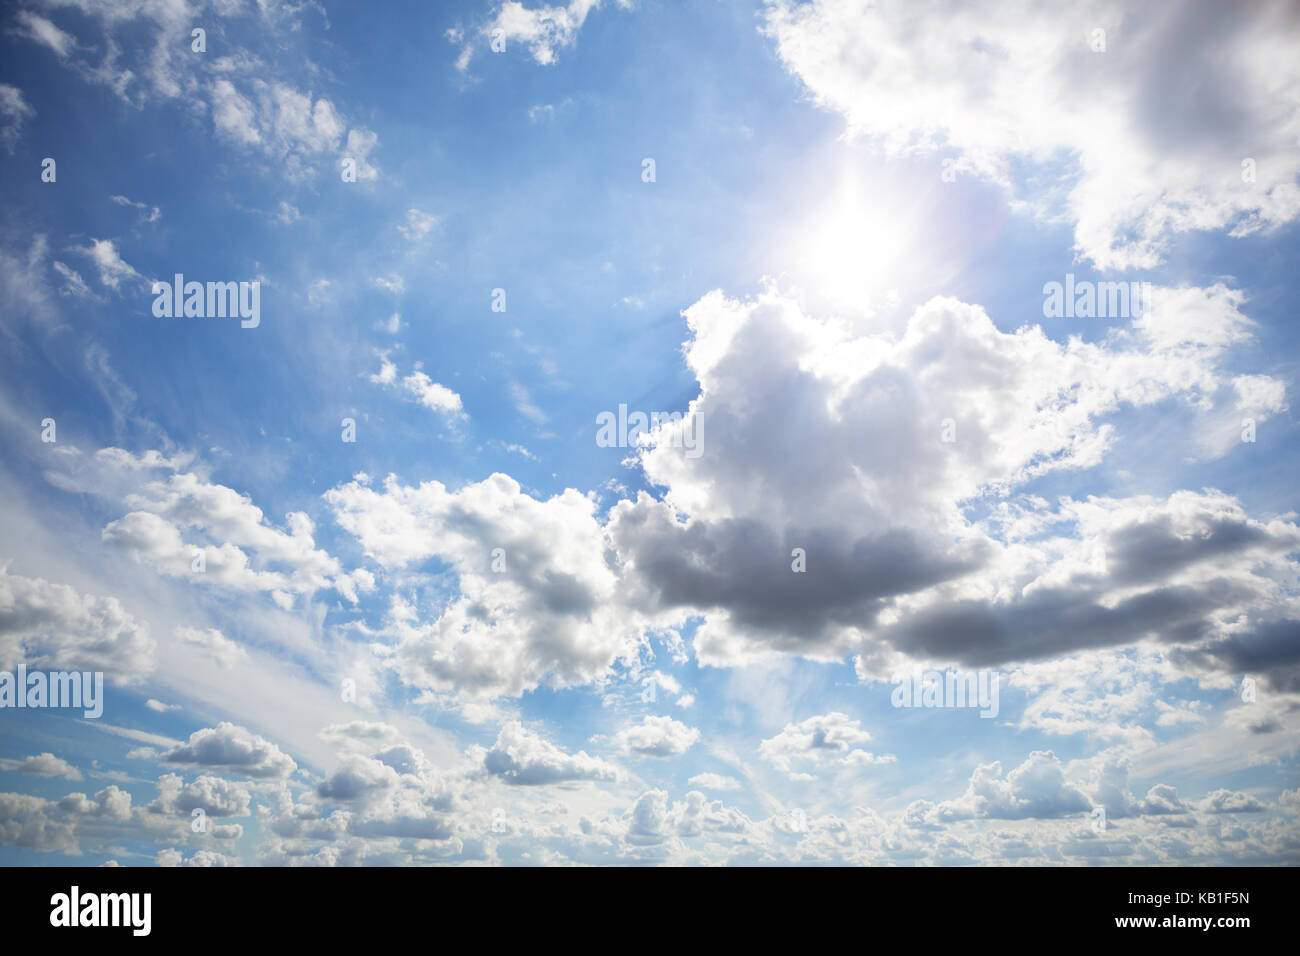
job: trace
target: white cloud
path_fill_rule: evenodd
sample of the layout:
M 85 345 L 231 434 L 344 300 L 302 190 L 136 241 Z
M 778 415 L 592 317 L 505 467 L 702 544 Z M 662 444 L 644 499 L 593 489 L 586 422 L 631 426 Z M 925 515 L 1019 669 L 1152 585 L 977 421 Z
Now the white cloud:
M 146 203 L 132 200 L 122 195 L 113 195 L 110 200 L 118 205 L 139 210 L 141 214 L 141 221 L 148 223 L 157 222 L 161 217 L 160 207 L 150 206 Z
M 403 386 L 424 406 L 434 411 L 446 414 L 454 419 L 462 414 L 462 404 L 460 396 L 449 388 L 431 380 L 429 376 L 422 371 L 415 371 L 403 379 Z
M 221 722 L 214 728 L 205 728 L 191 734 L 187 743 L 172 748 L 161 755 L 160 759 L 164 762 L 238 774 L 257 779 L 285 779 L 297 768 L 295 761 L 270 742 L 230 722 Z
M 60 291 L 60 295 L 69 295 L 79 298 L 92 299 L 96 298 L 83 278 L 80 273 L 59 261 L 55 260 L 51 264 L 53 268 L 64 280 L 64 286 Z
M 122 280 L 130 279 L 144 282 L 143 278 L 137 270 L 122 259 L 113 240 L 92 239 L 90 245 L 80 251 L 89 257 L 97 269 L 100 283 L 118 292 Z
M 628 756 L 647 756 L 663 758 L 680 756 L 700 740 L 700 731 L 666 716 L 646 715 L 640 723 L 624 727 L 613 737 L 616 744 Z
M 387 569 L 399 570 L 436 556 L 456 570 L 460 593 L 434 620 L 423 618 L 405 597 L 393 595 L 386 630 L 397 641 L 392 663 L 406 681 L 420 687 L 469 696 L 517 695 L 544 682 L 554 688 L 584 684 L 602 675 L 616 660 L 629 658 L 639 647 L 646 620 L 622 606 L 617 572 L 606 563 L 606 546 L 592 500 L 571 489 L 542 502 L 523 493 L 517 481 L 500 473 L 452 492 L 436 480 L 409 488 L 390 475 L 381 492 L 355 480 L 325 493 L 340 525 L 357 538 L 366 554 Z
M 1235 500 L 1214 492 L 1110 503 L 1116 533 L 1101 537 L 1095 508 L 1072 502 L 1058 511 L 1017 493 L 1038 476 L 1098 466 L 1116 437 L 1112 414 L 1176 398 L 1198 415 L 1222 401 L 1232 382 L 1220 369 L 1227 347 L 1248 335 L 1239 296 L 1219 287 L 1167 290 L 1144 323 L 1114 330 L 1098 342 L 1054 343 L 1036 326 L 1002 333 L 980 308 L 939 297 L 916 309 L 899 335 L 812 317 L 775 291 L 741 303 L 712 292 L 685 312 L 691 332 L 684 354 L 701 387 L 682 421 L 655 429 L 636 452 L 649 481 L 664 489 L 662 502 L 643 495 L 612 507 L 607 530 L 624 568 L 624 599 L 642 611 L 701 614 L 694 650 L 702 663 L 725 666 L 780 651 L 829 661 L 857 651 L 869 672 L 892 673 L 902 655 L 983 665 L 1156 634 L 1204 639 L 1195 622 L 1227 622 L 1245 610 L 1274 615 L 1285 610 L 1284 593 L 1248 565 L 1266 553 L 1279 571 L 1296 530 L 1285 523 L 1252 523 Z M 978 503 L 1045 527 L 1073 526 L 1076 536 L 1009 541 L 999 518 L 973 524 L 964 508 Z M 1215 572 L 1205 561 L 1212 552 L 1239 562 L 1217 587 L 1198 587 Z M 1118 570 L 1141 565 L 1142 548 L 1163 548 L 1138 576 Z M 1140 516 L 1163 509 L 1173 538 Z M 694 434 L 699 454 L 685 454 L 683 435 Z M 1194 320 L 1181 332 L 1169 328 L 1185 313 Z M 806 573 L 793 569 L 803 551 Z
M 447 34 L 450 42 L 463 45 L 456 67 L 463 72 L 467 70 L 470 60 L 477 45 L 487 46 L 491 41 L 504 42 L 507 52 L 515 42 L 526 46 L 534 61 L 543 65 L 554 64 L 558 50 L 574 45 L 578 33 L 589 14 L 600 7 L 602 0 L 571 0 L 563 4 L 545 4 L 531 9 L 516 0 L 507 0 L 499 5 L 490 19 L 478 32 L 478 41 L 465 42 L 463 31 L 452 29 Z M 631 9 L 631 0 L 617 0 L 617 5 L 624 9 Z
M 471 758 L 480 761 L 487 774 L 514 785 L 542 785 L 581 780 L 614 781 L 622 779 L 622 773 L 614 766 L 583 751 L 570 755 L 516 721 L 503 725 L 495 743 L 491 749 L 474 748 L 470 754 Z
M 957 799 L 934 804 L 920 800 L 909 806 L 904 816 L 912 826 L 932 826 L 955 820 L 974 818 L 1021 819 L 1026 818 L 1050 818 L 1087 813 L 1093 805 L 1081 792 L 1066 781 L 1060 762 L 1052 751 L 1033 751 L 1023 763 L 1004 776 L 1000 762 L 980 765 L 973 773 L 965 795 Z
M 60 60 L 64 59 L 76 46 L 75 38 L 58 27 L 49 20 L 28 10 L 20 10 L 17 16 L 17 21 L 26 37 L 49 48 Z
M 151 812 L 165 814 L 178 814 L 190 819 L 194 810 L 201 809 L 207 816 L 216 818 L 249 816 L 252 796 L 247 787 L 210 775 L 202 775 L 186 785 L 178 774 L 166 774 L 158 780 L 159 797 L 145 809 Z
M 180 640 L 199 649 L 207 657 L 220 667 L 228 670 L 238 663 L 247 659 L 247 653 L 237 644 L 226 637 L 216 628 L 201 629 L 189 627 L 178 627 L 175 633 Z
M 19 764 L 18 768 L 21 772 L 46 777 L 59 777 L 75 781 L 83 779 L 82 775 L 73 765 L 49 752 L 45 752 L 38 755 L 28 757 Z
M 1197 804 L 1198 808 L 1204 812 L 1216 814 L 1261 812 L 1266 808 L 1255 798 L 1249 794 L 1223 789 L 1216 789 Z
M 417 241 L 425 237 L 439 222 L 438 217 L 414 208 L 407 210 L 406 223 L 397 227 L 400 234 L 412 241 Z
M 525 417 L 538 424 L 544 424 L 547 420 L 547 415 L 534 402 L 527 388 L 517 382 L 511 381 L 508 387 L 509 396 L 518 411 Z
M 1102 0 L 1073 5 L 1068 11 L 979 3 L 824 0 L 806 4 L 767 0 L 765 28 L 787 68 L 802 80 L 817 103 L 844 115 L 850 135 L 870 137 L 892 153 L 930 153 L 939 157 L 958 157 L 960 169 L 1015 186 L 1014 161 L 1062 167 L 1076 179 L 1062 205 L 1075 224 L 1076 247 L 1101 268 L 1151 267 L 1160 260 L 1172 232 L 1230 228 L 1235 236 L 1290 221 L 1300 214 L 1299 161 L 1294 147 L 1300 125 L 1300 26 L 1282 5 L 1253 7 L 1249 16 L 1217 4 L 1193 2 L 1122 7 Z M 1056 196 L 1027 193 L 1024 198 L 1047 216 L 1058 213 Z M 1242 162 L 1253 160 L 1255 181 L 1243 182 Z M 1096 29 L 1105 31 L 1105 52 L 1094 52 Z
M 370 375 L 369 380 L 373 383 L 392 388 L 396 388 L 410 396 L 421 405 L 444 416 L 446 420 L 453 423 L 466 418 L 460 394 L 431 379 L 429 375 L 420 369 L 418 362 L 415 370 L 400 378 L 397 366 L 388 358 L 386 353 L 380 353 L 381 366 L 379 371 Z
M 394 273 L 386 276 L 375 276 L 372 280 L 375 286 L 396 295 L 404 294 L 405 288 L 404 278 L 399 274 Z
M 10 574 L 6 567 L 0 567 L 0 670 L 14 670 L 21 662 L 34 669 L 103 671 L 108 680 L 120 683 L 136 680 L 151 672 L 155 665 L 155 644 L 145 624 L 137 622 L 116 598 L 82 594 L 67 585 Z
M 0 129 L 0 146 L 4 147 L 8 153 L 12 154 L 20 138 L 23 122 L 36 115 L 35 110 L 26 102 L 20 89 L 9 84 L 0 83 L 0 121 L 4 122 Z
M 796 724 L 789 724 L 776 736 L 762 741 L 759 750 L 763 758 L 792 779 L 811 780 L 817 778 L 808 770 L 816 770 L 826 766 L 849 767 L 892 762 L 896 759 L 893 755 L 876 755 L 861 746 L 872 740 L 871 734 L 861 728 L 860 722 L 840 712 L 832 712 L 824 715 L 814 716 Z
M 96 460 L 109 472 L 126 472 L 122 483 L 129 488 L 121 499 L 132 511 L 104 526 L 102 539 L 166 575 L 239 591 L 267 591 L 281 604 L 292 604 L 292 594 L 308 595 L 327 587 L 334 587 L 350 601 L 355 601 L 357 588 L 369 588 L 363 573 L 345 574 L 337 560 L 315 546 L 313 523 L 303 511 L 286 514 L 287 531 L 271 526 L 249 498 L 228 487 L 208 482 L 194 474 L 176 471 L 165 479 L 155 478 L 133 488 L 131 455 L 125 464 L 102 453 Z M 183 460 L 171 461 L 155 453 L 148 467 L 176 469 L 184 466 Z M 101 494 L 109 478 L 101 471 L 93 488 Z M 203 555 L 202 571 L 196 570 L 196 555 Z
M 739 790 L 741 786 L 739 782 L 733 778 L 709 772 L 705 772 L 694 776 L 689 779 L 688 784 L 704 790 L 727 791 Z
M 257 128 L 256 110 L 253 104 L 239 92 L 229 80 L 222 78 L 214 82 L 211 93 L 211 103 L 213 122 L 217 132 L 242 145 L 248 146 L 260 143 L 263 139 Z

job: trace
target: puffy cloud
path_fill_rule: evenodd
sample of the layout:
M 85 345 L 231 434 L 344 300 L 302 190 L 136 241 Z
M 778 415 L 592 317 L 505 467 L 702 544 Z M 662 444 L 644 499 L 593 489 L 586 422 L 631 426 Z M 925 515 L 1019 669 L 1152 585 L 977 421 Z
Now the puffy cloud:
M 493 747 L 487 750 L 475 747 L 469 755 L 481 764 L 486 773 L 513 785 L 541 785 L 583 780 L 614 781 L 622 779 L 622 773 L 614 766 L 583 751 L 570 754 L 513 720 L 503 726 Z
M 1092 805 L 1085 795 L 1067 782 L 1059 760 L 1052 751 L 1033 751 L 1021 765 L 1004 775 L 1001 762 L 980 765 L 973 773 L 967 790 L 961 798 L 936 804 L 918 800 L 908 807 L 905 816 L 911 826 L 931 826 L 950 821 L 974 818 L 1013 819 L 1034 818 L 1053 818 L 1090 811 Z
M 424 372 L 418 368 L 400 379 L 396 365 L 388 359 L 387 353 L 381 353 L 381 364 L 380 371 L 369 376 L 371 382 L 402 391 L 423 406 L 442 415 L 451 423 L 465 418 L 462 401 L 458 393 L 434 381 Z
M 154 670 L 156 645 L 143 623 L 137 623 L 116 598 L 85 595 L 66 585 L 9 574 L 6 568 L 0 566 L 0 669 L 12 670 L 25 661 L 28 667 L 61 670 L 102 671 L 108 679 L 119 683 L 137 680 Z
M 667 792 L 662 790 L 652 790 L 643 794 L 629 811 L 626 838 L 628 842 L 637 845 L 654 845 L 662 842 L 669 831 L 669 808 Z
M 667 791 L 655 789 L 641 795 L 625 816 L 626 829 L 623 836 L 627 843 L 635 847 L 653 847 L 687 838 L 697 838 L 708 835 L 728 834 L 752 839 L 756 836 L 754 824 L 742 812 L 727 807 L 720 801 L 711 801 L 699 791 L 689 791 L 681 802 L 670 802 Z
M 700 731 L 666 716 L 646 715 L 640 724 L 634 724 L 623 728 L 613 738 L 626 755 L 650 756 L 663 758 L 680 756 L 693 746 L 700 738 Z
M 741 784 L 733 778 L 710 772 L 706 772 L 694 776 L 689 779 L 688 783 L 703 790 L 728 791 L 740 790 Z
M 74 825 L 71 821 L 53 818 L 49 812 L 52 805 L 42 798 L 14 793 L 0 793 L 0 843 L 27 849 L 75 851 L 76 846 Z
M 236 867 L 240 865 L 238 860 L 225 854 L 206 849 L 198 850 L 189 857 L 185 857 L 182 852 L 172 847 L 159 851 L 155 858 L 155 864 L 160 867 Z
M 452 493 L 437 480 L 409 488 L 390 475 L 381 491 L 357 480 L 325 493 L 342 527 L 357 537 L 367 555 L 386 568 L 398 570 L 437 557 L 458 575 L 459 593 L 434 620 L 423 620 L 416 607 L 398 595 L 393 597 L 386 629 L 398 639 L 392 662 L 405 681 L 419 687 L 469 696 L 517 695 L 543 683 L 557 687 L 585 684 L 603 675 L 616 660 L 635 654 L 644 629 L 643 619 L 621 607 L 618 572 L 608 563 L 604 536 L 592 500 L 570 489 L 542 502 L 523 493 L 517 481 L 499 473 Z
M 892 755 L 876 755 L 860 746 L 872 740 L 871 734 L 863 729 L 859 722 L 840 712 L 832 712 L 824 715 L 814 716 L 796 724 L 789 724 L 776 736 L 762 741 L 759 750 L 764 758 L 792 779 L 807 780 L 817 779 L 814 775 L 798 768 L 803 767 L 817 769 L 825 765 L 844 767 L 893 762 L 896 758 Z
M 238 773 L 251 778 L 266 779 L 283 779 L 293 773 L 297 766 L 293 759 L 284 753 L 275 745 L 243 728 L 228 722 L 221 722 L 214 728 L 205 728 L 191 734 L 188 742 L 164 752 L 160 759 L 164 762 L 220 771 Z
M 81 793 L 70 793 L 58 802 L 59 809 L 76 816 L 107 819 L 120 822 L 129 820 L 131 816 L 131 794 L 113 785 L 97 792 L 92 799 Z
M 343 801 L 370 800 L 378 793 L 398 786 L 398 774 L 393 768 L 375 759 L 353 754 L 345 759 L 342 766 L 323 781 L 317 788 L 317 793 L 324 799 Z
M 1265 807 L 1256 798 L 1249 794 L 1223 789 L 1217 789 L 1209 794 L 1196 805 L 1200 811 L 1217 814 L 1238 813 L 1252 813 L 1264 811 Z
M 1233 497 L 1211 490 L 1155 498 L 1064 500 L 1057 510 L 1020 490 L 1043 475 L 1097 465 L 1114 438 L 1113 412 L 1175 398 L 1203 410 L 1232 387 L 1219 368 L 1226 348 L 1249 335 L 1239 296 L 1221 286 L 1160 291 L 1144 322 L 1114 330 L 1098 342 L 1055 343 L 1036 326 L 1005 334 L 979 308 L 941 297 L 919 307 L 896 337 L 807 316 L 798 304 L 771 291 L 745 303 L 712 292 L 685 312 L 691 334 L 684 353 L 701 387 L 684 420 L 652 431 L 637 453 L 649 481 L 664 488 L 662 502 L 644 494 L 611 508 L 607 531 L 619 557 L 625 602 L 645 613 L 702 614 L 694 646 L 701 663 L 724 666 L 779 651 L 830 660 L 857 651 L 867 672 L 889 672 L 904 656 L 985 665 L 1152 638 L 1191 645 L 1218 635 L 1245 612 L 1262 624 L 1286 611 L 1289 559 L 1299 529 L 1291 522 L 1251 520 Z M 683 455 L 678 429 L 703 435 L 703 455 Z M 987 508 L 989 518 L 972 522 L 968 508 Z M 1187 329 L 1172 331 L 1180 316 L 1190 316 Z
M 1300 213 L 1299 163 L 1294 146 L 1300 127 L 1300 26 L 1285 3 L 1252 4 L 1249 13 L 1202 0 L 1127 8 L 1102 0 L 1072 5 L 1068 11 L 1022 4 L 887 1 L 866 6 L 851 0 L 768 0 L 765 27 L 786 67 L 803 82 L 816 102 L 843 115 L 851 135 L 869 137 L 891 153 L 932 153 L 957 159 L 960 168 L 1004 183 L 1045 216 L 1064 212 L 1074 221 L 1076 248 L 1102 268 L 1148 267 L 1159 261 L 1172 232 L 1230 228 L 1235 236 L 1291 221 Z M 1063 171 L 1072 185 L 1063 200 L 1022 188 L 1014 170 L 1017 163 Z
M 250 811 L 251 793 L 247 788 L 218 777 L 203 775 L 186 785 L 177 774 L 166 774 L 158 780 L 159 797 L 146 808 L 150 813 L 179 814 L 188 818 L 196 808 L 211 817 L 246 817 Z
M 1178 797 L 1176 788 L 1163 784 L 1158 784 L 1151 787 L 1140 804 L 1142 813 L 1149 815 L 1169 815 L 1185 813 L 1189 809 Z
M 308 595 L 331 586 L 351 602 L 373 585 L 373 578 L 364 568 L 347 574 L 335 558 L 315 546 L 313 522 L 303 511 L 286 514 L 287 531 L 272 526 L 248 496 L 180 470 L 185 459 L 168 459 L 153 451 L 140 461 L 117 449 L 105 449 L 95 459 L 117 476 L 108 482 L 120 482 L 123 503 L 133 510 L 104 526 L 103 540 L 166 575 L 238 591 L 266 591 L 282 606 L 292 606 L 294 593 Z M 143 469 L 167 469 L 174 472 L 165 479 L 153 478 L 140 485 L 132 473 Z M 78 487 L 85 477 L 76 475 L 59 479 L 69 487 Z M 202 555 L 202 571 L 196 570 L 196 560 Z
M 1230 633 L 1264 627 L 1293 604 L 1288 588 L 1278 582 L 1291 574 L 1288 554 L 1293 551 L 1300 528 L 1281 519 L 1263 522 L 1250 519 L 1235 499 L 1216 491 L 1177 492 L 1165 498 L 1062 500 L 1059 515 L 1073 524 L 1078 537 L 1062 541 L 1011 577 L 1020 599 L 994 598 L 976 585 L 939 590 L 880 633 L 893 646 L 920 656 L 952 658 L 972 666 L 1049 657 L 1075 649 L 1132 644 L 1149 638 L 1170 644 L 1220 648 Z M 1175 651 L 1181 660 L 1213 663 L 1204 650 Z
M 20 762 L 17 769 L 21 772 L 46 777 L 59 777 L 75 781 L 83 779 L 82 775 L 73 765 L 49 752 L 45 752 L 38 755 L 30 756 Z

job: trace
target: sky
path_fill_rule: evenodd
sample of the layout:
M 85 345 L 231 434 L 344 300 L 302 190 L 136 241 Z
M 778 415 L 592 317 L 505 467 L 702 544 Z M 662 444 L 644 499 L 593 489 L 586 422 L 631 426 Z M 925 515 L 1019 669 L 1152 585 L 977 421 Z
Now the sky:
M 262 0 L 21 0 L 0 17 L 0 673 L 102 673 L 101 710 L 7 704 L 0 685 L 0 862 L 9 865 L 1293 865 L 1300 861 L 1300 520 L 1296 510 L 1300 163 L 1300 13 L 1291 3 L 1069 3 L 699 0 L 351 4 Z M 177 316 L 171 286 L 179 274 L 200 292 Z

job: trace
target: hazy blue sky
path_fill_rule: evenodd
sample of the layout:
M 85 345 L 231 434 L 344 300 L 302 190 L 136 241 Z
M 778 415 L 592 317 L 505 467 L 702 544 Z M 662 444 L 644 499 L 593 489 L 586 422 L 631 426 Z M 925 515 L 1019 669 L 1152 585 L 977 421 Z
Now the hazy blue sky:
M 0 435 L 0 669 L 103 671 L 104 712 L 0 709 L 0 862 L 29 864 L 428 863 L 440 862 L 1297 863 L 1300 693 L 1295 307 L 1300 160 L 1300 16 L 1288 3 L 1058 4 L 737 0 L 345 4 L 231 0 L 42 0 L 8 5 L 0 19 Z M 154 282 L 257 282 L 257 317 L 157 317 Z M 996 685 L 996 707 L 896 707 L 901 678 L 931 670 Z M 1092 316 L 1048 316 L 1046 287 L 1124 281 L 1151 295 Z M 601 442 L 598 422 L 620 410 L 672 417 L 639 444 Z

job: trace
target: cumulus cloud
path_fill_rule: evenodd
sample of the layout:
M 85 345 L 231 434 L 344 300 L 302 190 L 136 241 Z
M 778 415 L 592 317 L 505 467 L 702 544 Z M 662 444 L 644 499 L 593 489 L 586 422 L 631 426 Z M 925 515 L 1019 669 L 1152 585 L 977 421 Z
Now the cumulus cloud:
M 513 785 L 543 785 L 574 781 L 618 781 L 623 776 L 617 767 L 582 751 L 571 755 L 515 720 L 502 726 L 495 744 L 489 749 L 475 748 L 469 756 L 480 762 L 487 774 Z
M 783 62 L 819 105 L 843 115 L 850 135 L 872 138 L 890 153 L 927 153 L 959 160 L 959 168 L 1006 184 L 1018 199 L 1046 216 L 1065 214 L 1074 222 L 1076 249 L 1102 268 L 1150 267 L 1160 261 L 1171 233 L 1228 228 L 1237 236 L 1291 221 L 1300 213 L 1299 162 L 1294 146 L 1300 126 L 1300 24 L 1286 4 L 1253 3 L 1249 14 L 1205 0 L 1125 7 L 1100 0 L 1060 8 L 894 0 L 865 6 L 852 0 L 767 0 L 764 26 Z M 1064 198 L 1037 192 L 1017 176 L 1016 163 L 1061 171 L 1050 179 L 1073 182 Z
M 1058 508 L 1016 492 L 1039 477 L 1098 465 L 1114 439 L 1113 413 L 1173 399 L 1200 410 L 1232 386 L 1220 369 L 1225 350 L 1250 335 L 1239 296 L 1219 287 L 1169 290 L 1140 324 L 1118 328 L 1099 342 L 1054 343 L 1036 325 L 1002 333 L 979 307 L 937 298 L 916 310 L 899 336 L 884 335 L 810 317 L 794 302 L 772 291 L 745 303 L 711 293 L 685 312 L 691 334 L 684 353 L 701 386 L 683 421 L 655 429 L 637 453 L 648 479 L 665 490 L 661 501 L 643 493 L 612 508 L 607 530 L 620 558 L 627 602 L 648 613 L 684 611 L 705 616 L 694 643 L 700 662 L 725 666 L 777 651 L 830 660 L 858 650 L 868 671 L 889 673 L 901 656 L 984 665 L 1154 637 L 1174 644 L 1204 641 L 1247 612 L 1263 623 L 1285 611 L 1287 556 L 1300 529 L 1288 521 L 1250 519 L 1235 499 L 1214 490 L 1175 493 L 1165 498 L 1064 500 Z M 686 456 L 674 434 L 702 423 L 704 454 Z M 990 504 L 992 518 L 974 523 L 963 509 L 976 501 Z M 1181 314 L 1195 317 L 1184 330 L 1171 331 Z
M 393 595 L 386 629 L 398 640 L 391 661 L 405 681 L 416 686 L 466 696 L 515 695 L 544 683 L 556 687 L 585 684 L 604 674 L 614 662 L 636 653 L 644 630 L 643 621 L 620 606 L 617 571 L 607 563 L 604 537 L 591 499 L 569 489 L 542 502 L 524 493 L 515 479 L 499 474 L 452 492 L 437 480 L 407 487 L 391 475 L 381 489 L 356 480 L 325 493 L 340 525 L 356 537 L 367 555 L 385 568 L 399 570 L 436 557 L 456 571 L 460 593 L 435 617 L 427 620 L 404 596 Z
M 22 662 L 30 668 L 61 670 L 103 671 L 110 681 L 121 683 L 137 680 L 154 670 L 156 645 L 145 624 L 137 622 L 116 598 L 84 595 L 70 587 L 41 579 L 9 574 L 6 567 L 0 567 L 0 669 L 13 670 Z
M 379 792 L 398 786 L 398 774 L 394 769 L 375 759 L 353 754 L 345 759 L 342 766 L 325 779 L 317 788 L 317 793 L 323 798 L 341 801 L 350 801 L 370 799 Z
M 207 481 L 194 474 L 176 471 L 184 462 L 156 456 L 141 462 L 126 453 L 126 461 L 101 453 L 96 459 L 123 484 L 122 502 L 133 510 L 104 526 L 102 540 L 166 575 L 235 591 L 268 591 L 280 606 L 292 606 L 294 594 L 309 595 L 322 588 L 333 587 L 350 602 L 373 585 L 373 578 L 363 569 L 346 573 L 335 558 L 315 546 L 313 521 L 302 511 L 286 514 L 287 531 L 272 526 L 252 500 L 233 489 Z M 158 468 L 174 471 L 167 479 L 151 478 L 140 485 L 131 472 Z M 70 487 L 78 487 L 82 478 L 65 480 Z
M 218 777 L 203 775 L 186 785 L 177 774 L 166 774 L 158 780 L 159 798 L 145 808 L 151 812 L 165 814 L 177 814 L 189 818 L 196 809 L 202 810 L 207 816 L 218 818 L 248 816 L 250 811 L 251 793 L 247 788 Z
M 931 826 L 958 820 L 976 818 L 1012 819 L 1035 818 L 1052 818 L 1091 811 L 1092 804 L 1082 792 L 1067 782 L 1059 760 L 1052 751 L 1033 751 L 1022 764 L 1004 775 L 1001 762 L 980 765 L 973 773 L 967 790 L 960 798 L 935 804 L 918 800 L 908 807 L 905 816 L 911 826 Z
M 792 779 L 813 780 L 817 776 L 807 771 L 829 766 L 851 767 L 894 762 L 894 755 L 876 755 L 862 746 L 871 740 L 871 734 L 862 728 L 859 722 L 840 712 L 811 717 L 797 724 L 789 724 L 776 736 L 762 741 L 758 750 L 764 758 Z
M 187 857 L 180 851 L 174 848 L 167 848 L 156 853 L 155 864 L 160 867 L 195 867 L 199 868 L 230 867 L 240 866 L 238 860 L 220 852 L 205 849 L 194 852 L 191 856 Z
M 205 728 L 191 734 L 187 742 L 164 752 L 160 758 L 163 762 L 239 774 L 256 779 L 285 779 L 298 767 L 293 759 L 281 751 L 276 745 L 230 722 L 221 722 L 214 728 Z
M 59 777 L 75 781 L 83 779 L 82 774 L 73 765 L 49 752 L 45 752 L 38 755 L 28 757 L 19 763 L 18 768 L 20 772 L 46 777 Z
M 642 794 L 624 816 L 624 840 L 633 847 L 653 847 L 680 842 L 682 838 L 725 835 L 754 839 L 755 827 L 746 815 L 717 801 L 711 801 L 699 791 L 689 791 L 683 801 L 673 802 L 665 790 L 655 789 Z
M 663 758 L 680 756 L 701 739 L 699 731 L 667 716 L 646 715 L 640 723 L 624 727 L 614 735 L 614 741 L 626 755 L 647 756 Z
M 1256 798 L 1249 794 L 1225 789 L 1217 789 L 1209 794 L 1197 804 L 1197 808 L 1205 812 L 1217 814 L 1238 813 L 1252 813 L 1264 811 L 1264 807 Z

